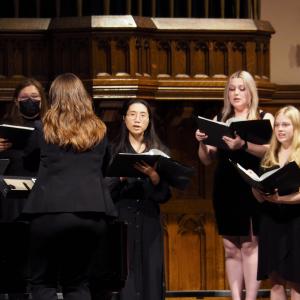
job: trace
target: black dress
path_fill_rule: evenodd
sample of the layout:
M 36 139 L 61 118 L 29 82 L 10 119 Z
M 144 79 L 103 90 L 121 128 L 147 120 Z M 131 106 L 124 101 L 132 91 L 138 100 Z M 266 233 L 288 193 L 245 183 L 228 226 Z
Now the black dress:
M 293 282 L 300 283 L 300 262 L 299 258 L 300 248 L 300 204 L 278 204 L 265 201 L 262 204 L 261 220 L 259 234 L 258 277 L 259 280 L 267 279 L 271 273 L 275 272 L 280 275 L 283 279 Z M 298 190 L 292 191 L 283 191 L 279 189 L 279 194 L 282 195 L 298 192 Z
M 120 296 L 120 300 L 160 300 L 164 299 L 164 266 L 163 235 L 160 217 L 160 209 L 159 204 L 167 201 L 171 196 L 170 190 L 168 184 L 162 180 L 157 186 L 153 185 L 149 178 L 129 178 L 125 181 L 121 182 L 118 178 L 107 178 L 111 188 L 111 192 L 119 213 L 119 219 L 128 223 L 128 277 L 125 286 L 121 291 Z
M 259 205 L 252 193 L 251 188 L 241 177 L 230 161 L 238 163 L 247 169 L 251 169 L 256 172 L 258 171 L 259 167 L 260 159 L 243 150 L 237 150 L 235 151 L 218 149 L 218 160 L 214 175 L 213 198 L 213 203 L 218 230 L 219 234 L 223 236 L 248 236 L 252 225 L 254 235 L 258 235 L 259 213 Z M 263 117 L 263 113 L 261 113 L 261 118 Z

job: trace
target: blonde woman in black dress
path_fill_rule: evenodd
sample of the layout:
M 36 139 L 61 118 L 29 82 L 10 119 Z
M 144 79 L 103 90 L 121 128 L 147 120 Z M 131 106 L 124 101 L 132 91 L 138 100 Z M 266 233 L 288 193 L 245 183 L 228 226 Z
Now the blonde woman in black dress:
M 259 242 L 258 279 L 265 279 L 270 278 L 272 286 L 271 291 L 271 300 L 286 300 L 287 296 L 285 292 L 286 283 L 291 290 L 291 300 L 300 300 L 300 261 L 299 257 L 300 249 L 300 195 L 299 188 L 291 190 L 285 190 L 279 187 L 278 191 L 272 195 L 266 195 L 261 193 L 257 190 L 253 190 L 255 197 L 262 203 L 262 215 L 260 227 Z M 262 162 L 262 167 L 267 170 L 274 167 L 283 166 L 289 162 L 294 161 L 300 166 L 300 114 L 297 108 L 290 105 L 279 110 L 275 117 L 274 131 L 270 146 Z
M 244 141 L 238 135 L 234 138 L 224 136 L 223 139 L 228 146 L 228 150 L 223 150 L 203 143 L 207 137 L 201 129 L 196 131 L 195 136 L 199 143 L 198 155 L 203 164 L 208 165 L 216 158 L 218 162 L 215 172 L 213 194 L 213 202 L 218 229 L 219 233 L 222 237 L 225 251 L 225 264 L 227 276 L 232 295 L 232 299 L 239 300 L 242 298 L 242 292 L 244 285 L 246 290 L 246 300 L 256 300 L 257 292 L 261 283 L 256 279 L 257 271 L 258 243 L 257 244 L 258 224 L 258 205 L 253 196 L 250 188 L 239 176 L 229 160 L 237 162 L 249 169 L 257 169 L 261 158 L 267 150 L 268 145 L 259 145 Z M 229 122 L 234 119 L 250 120 L 255 119 L 270 119 L 273 123 L 273 115 L 258 110 L 258 95 L 254 79 L 247 71 L 240 71 L 231 75 L 225 88 L 224 97 L 224 104 L 222 112 L 213 119 L 225 122 Z

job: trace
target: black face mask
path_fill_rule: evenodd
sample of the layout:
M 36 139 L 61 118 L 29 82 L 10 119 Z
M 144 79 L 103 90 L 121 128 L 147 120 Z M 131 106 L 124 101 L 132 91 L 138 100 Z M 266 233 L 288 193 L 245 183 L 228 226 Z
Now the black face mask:
M 40 113 L 40 101 L 35 101 L 31 98 L 27 98 L 27 99 L 20 101 L 19 102 L 20 113 L 26 117 L 32 118 L 36 116 Z

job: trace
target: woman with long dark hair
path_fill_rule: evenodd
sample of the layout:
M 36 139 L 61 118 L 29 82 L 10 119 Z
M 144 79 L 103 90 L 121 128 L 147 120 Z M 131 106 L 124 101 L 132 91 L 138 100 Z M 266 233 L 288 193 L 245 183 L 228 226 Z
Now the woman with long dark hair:
M 128 277 L 125 286 L 121 291 L 120 296 L 121 300 L 164 300 L 163 234 L 160 219 L 160 211 L 159 204 L 169 200 L 171 196 L 170 190 L 168 185 L 160 176 L 155 167 L 151 166 L 142 161 L 135 167 L 146 176 L 139 178 L 110 178 L 109 181 L 113 198 L 118 210 L 120 220 L 125 221 L 128 225 Z M 122 122 L 119 135 L 118 135 L 112 148 L 113 155 L 121 152 L 132 153 L 143 153 L 155 148 L 166 152 L 166 148 L 160 141 L 155 132 L 154 127 L 152 113 L 148 102 L 140 99 L 134 99 L 125 103 L 122 110 Z

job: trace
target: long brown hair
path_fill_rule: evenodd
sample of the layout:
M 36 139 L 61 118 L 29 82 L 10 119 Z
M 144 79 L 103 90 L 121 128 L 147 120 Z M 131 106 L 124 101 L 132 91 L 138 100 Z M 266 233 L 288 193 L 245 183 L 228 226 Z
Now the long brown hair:
M 94 112 L 91 98 L 88 94 L 82 82 L 75 74 L 70 73 L 66 73 L 56 77 L 56 78 L 51 85 L 49 92 L 49 98 L 51 106 L 43 119 L 45 140 L 49 143 L 57 144 L 62 147 L 70 146 L 74 149 L 80 152 L 90 149 L 102 140 L 106 132 L 106 125 L 98 118 Z

